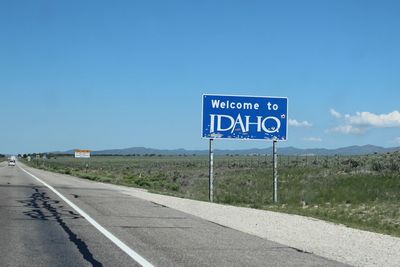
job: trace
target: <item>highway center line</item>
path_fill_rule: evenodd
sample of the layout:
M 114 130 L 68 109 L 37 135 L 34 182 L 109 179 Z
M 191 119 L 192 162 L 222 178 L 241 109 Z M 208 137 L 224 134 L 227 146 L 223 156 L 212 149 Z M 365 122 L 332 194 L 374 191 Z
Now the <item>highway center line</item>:
M 57 195 L 83 217 L 99 231 L 128 255 L 135 261 L 144 267 L 154 267 L 153 265 L 137 253 L 116 237 L 110 232 L 98 223 L 90 216 L 76 205 L 69 200 L 59 192 L 53 187 L 19 166 L 18 167 L 22 170 L 29 175 L 44 185 L 52 191 Z

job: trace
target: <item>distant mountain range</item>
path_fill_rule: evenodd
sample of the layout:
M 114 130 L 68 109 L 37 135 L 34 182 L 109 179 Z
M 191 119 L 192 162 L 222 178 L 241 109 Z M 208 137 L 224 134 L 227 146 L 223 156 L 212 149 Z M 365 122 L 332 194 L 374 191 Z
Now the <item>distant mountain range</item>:
M 363 146 L 351 146 L 334 149 L 317 148 L 315 149 L 303 149 L 292 147 L 278 147 L 278 154 L 285 155 L 363 155 L 376 153 L 380 154 L 389 152 L 400 151 L 400 147 L 395 147 L 387 148 L 371 145 L 365 145 Z M 209 150 L 195 150 L 177 149 L 171 150 L 147 148 L 143 147 L 130 147 L 132 148 L 116 149 L 100 150 L 91 152 L 94 155 L 144 155 L 156 154 L 154 155 L 207 155 Z M 253 155 L 257 154 L 259 155 L 272 154 L 272 148 L 271 148 L 257 149 L 258 148 L 250 149 L 228 150 L 221 150 L 217 149 L 213 152 L 218 155 Z M 75 150 L 70 150 L 63 152 L 54 152 L 57 154 L 73 154 Z

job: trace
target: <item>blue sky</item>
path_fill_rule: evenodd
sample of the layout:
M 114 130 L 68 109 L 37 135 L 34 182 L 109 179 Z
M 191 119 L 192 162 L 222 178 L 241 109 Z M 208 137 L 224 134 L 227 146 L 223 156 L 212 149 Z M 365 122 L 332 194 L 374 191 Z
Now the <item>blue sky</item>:
M 201 97 L 203 93 L 273 96 L 287 96 L 289 100 L 289 140 L 279 146 L 342 148 L 342 146 L 372 144 L 388 147 L 400 145 L 400 28 L 400 1 L 339 1 L 91 1 L 0 1 L 0 104 L 2 108 L 0 139 L 0 153 L 16 153 L 83 148 L 98 149 L 140 146 L 159 148 L 207 149 L 207 140 L 201 139 Z M 271 146 L 268 141 L 244 141 L 218 140 L 215 147 L 231 149 Z

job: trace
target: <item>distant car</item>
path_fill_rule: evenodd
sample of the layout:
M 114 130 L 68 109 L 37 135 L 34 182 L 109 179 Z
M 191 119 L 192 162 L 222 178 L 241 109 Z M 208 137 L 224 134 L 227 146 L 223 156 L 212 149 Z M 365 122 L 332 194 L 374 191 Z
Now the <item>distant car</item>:
M 15 160 L 11 160 L 8 162 L 8 166 L 15 166 L 16 165 Z

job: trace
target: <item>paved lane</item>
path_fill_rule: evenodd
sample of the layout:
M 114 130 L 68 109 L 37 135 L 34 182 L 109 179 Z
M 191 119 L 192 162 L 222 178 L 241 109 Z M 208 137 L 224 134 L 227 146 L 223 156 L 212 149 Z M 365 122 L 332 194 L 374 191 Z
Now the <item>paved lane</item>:
M 19 168 L 6 166 L 3 162 L 0 167 L 0 266 L 128 266 L 137 265 L 125 254 L 95 229 L 84 219 L 64 203 L 49 190 L 24 173 Z
M 52 186 L 143 257 L 156 266 L 345 266 L 342 264 L 313 255 L 300 252 L 292 248 L 221 226 L 169 208 L 123 194 L 114 187 L 68 176 L 41 171 L 23 166 L 24 168 Z M 136 263 L 52 192 L 18 168 L 9 167 L 2 164 L 0 168 L 0 204 L 1 208 L 0 233 L 2 255 L 0 261 L 1 266 L 36 266 L 136 266 Z

